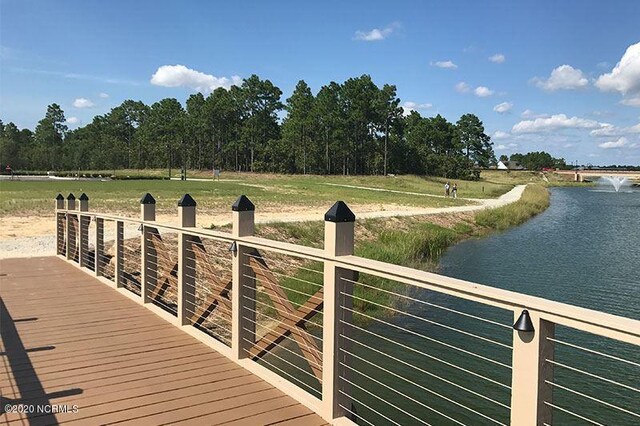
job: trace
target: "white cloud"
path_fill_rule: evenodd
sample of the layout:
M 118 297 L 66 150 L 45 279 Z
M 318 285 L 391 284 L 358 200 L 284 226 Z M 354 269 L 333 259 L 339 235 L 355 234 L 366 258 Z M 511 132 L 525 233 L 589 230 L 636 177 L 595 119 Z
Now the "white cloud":
M 494 111 L 499 113 L 502 114 L 509 112 L 512 108 L 513 107 L 513 103 L 509 102 L 503 102 L 501 103 L 496 105 L 493 109 Z
M 363 31 L 357 30 L 354 36 L 354 40 L 365 41 L 378 41 L 383 40 L 390 36 L 400 25 L 399 23 L 395 22 L 381 29 L 375 28 L 369 31 Z
M 486 97 L 490 96 L 495 92 L 484 86 L 479 86 L 474 89 L 474 94 L 479 97 Z
M 621 59 L 616 65 L 610 73 L 606 73 L 598 77 L 595 84 L 601 91 L 616 91 L 627 97 L 621 103 L 632 106 L 640 106 L 640 42 L 628 47 Z
M 494 54 L 488 58 L 488 60 L 494 63 L 500 63 L 498 64 L 505 62 L 506 57 L 502 54 Z
M 413 111 L 417 111 L 429 109 L 433 107 L 434 106 L 430 103 L 418 103 L 409 101 L 405 102 L 404 102 L 402 106 L 403 110 L 403 115 L 407 116 L 408 115 Z
M 590 135 L 594 137 L 608 137 L 621 136 L 633 134 L 640 134 L 640 123 L 633 126 L 627 127 L 618 127 L 608 123 L 601 123 L 603 127 L 591 131 Z
M 497 130 L 499 131 L 495 131 L 491 137 L 492 137 L 492 139 L 500 140 L 501 139 L 506 139 L 512 136 L 507 132 L 501 131 Z
M 531 109 L 527 109 L 521 113 L 521 118 L 528 119 L 542 118 L 546 118 L 550 116 L 547 114 L 537 114 L 533 111 Z
M 450 60 L 446 60 L 448 61 L 441 61 L 431 62 L 430 65 L 433 66 L 445 69 L 454 69 L 458 68 L 458 66 Z
M 233 85 L 239 85 L 243 82 L 239 76 L 235 75 L 229 78 L 225 77 L 217 77 L 194 70 L 178 64 L 179 65 L 164 65 L 159 67 L 152 77 L 150 82 L 155 85 L 166 87 L 188 87 L 197 91 L 205 93 L 211 92 L 217 88 L 222 87 L 228 89 Z
M 494 150 L 498 150 L 498 151 L 516 148 L 518 145 L 514 143 L 509 143 L 511 144 L 499 144 L 494 146 Z
M 466 93 L 470 91 L 470 87 L 466 82 L 462 81 L 455 85 L 455 90 L 460 93 Z
M 634 97 L 625 99 L 622 100 L 621 103 L 628 106 L 640 107 L 640 96 L 638 96 Z
M 547 91 L 566 90 L 572 90 L 586 87 L 588 84 L 588 80 L 584 75 L 581 70 L 576 69 L 569 65 L 561 65 L 553 70 L 549 78 L 547 79 L 543 79 L 536 77 L 531 80 L 539 87 Z
M 575 116 L 570 118 L 563 114 L 557 114 L 550 117 L 542 118 L 537 118 L 534 120 L 528 120 L 522 121 L 514 125 L 512 129 L 512 133 L 534 133 L 565 129 L 592 129 L 601 127 L 605 124 L 592 120 L 576 117 Z
M 73 117 L 69 117 L 66 119 L 66 123 L 71 124 L 78 124 L 80 122 L 79 118 L 72 116 Z
M 105 99 L 109 98 L 109 95 L 106 93 L 103 92 L 99 94 L 99 97 Z
M 91 108 L 95 106 L 95 105 L 91 100 L 84 98 L 76 98 L 73 102 L 73 106 L 77 108 Z
M 620 137 L 620 138 L 614 141 L 605 142 L 598 145 L 600 148 L 607 149 L 621 148 L 627 145 L 628 140 L 624 137 Z

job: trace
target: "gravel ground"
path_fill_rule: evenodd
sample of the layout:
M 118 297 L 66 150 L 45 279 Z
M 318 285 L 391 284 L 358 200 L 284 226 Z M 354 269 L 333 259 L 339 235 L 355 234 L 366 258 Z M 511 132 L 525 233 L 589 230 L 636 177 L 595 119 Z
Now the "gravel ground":
M 417 208 L 408 208 L 400 210 L 391 210 L 356 213 L 357 218 L 377 218 L 407 216 L 430 215 L 443 213 L 466 212 L 498 207 L 514 202 L 520 199 L 526 185 L 519 185 L 496 199 L 466 199 L 477 203 L 472 205 L 454 207 L 421 209 Z M 13 237 L 9 239 L 0 240 L 0 258 L 12 258 L 46 256 L 55 255 L 55 235 L 45 236 Z M 284 213 L 278 217 L 272 216 L 261 219 L 257 214 L 256 223 L 293 222 L 299 222 L 313 220 L 318 218 L 318 212 L 302 212 L 291 215 Z M 137 225 L 125 226 L 125 238 L 131 238 L 138 234 Z M 107 228 L 105 232 L 105 241 L 115 238 L 113 232 Z M 90 230 L 90 242 L 94 236 Z M 364 187 L 360 189 L 371 189 Z

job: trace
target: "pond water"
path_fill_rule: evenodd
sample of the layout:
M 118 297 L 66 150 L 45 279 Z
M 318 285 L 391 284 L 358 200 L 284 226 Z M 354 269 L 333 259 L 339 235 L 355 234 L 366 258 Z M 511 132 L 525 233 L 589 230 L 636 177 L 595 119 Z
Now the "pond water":
M 622 192 L 615 192 L 611 189 L 599 188 L 556 188 L 551 191 L 551 205 L 545 212 L 517 228 L 485 238 L 465 241 L 449 249 L 441 259 L 440 272 L 445 275 L 598 310 L 640 320 L 640 190 L 627 189 Z

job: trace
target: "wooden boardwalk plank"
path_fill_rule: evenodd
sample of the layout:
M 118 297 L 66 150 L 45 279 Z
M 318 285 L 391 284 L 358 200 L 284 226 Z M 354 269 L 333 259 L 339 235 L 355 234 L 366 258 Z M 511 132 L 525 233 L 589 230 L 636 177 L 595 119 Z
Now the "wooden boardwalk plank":
M 78 405 L 78 413 L 0 414 L 0 422 L 11 425 L 94 424 L 128 423 L 133 424 L 171 424 L 183 422 L 187 424 L 268 424 L 272 423 L 321 425 L 326 423 L 307 408 L 251 373 L 143 307 L 60 258 L 0 259 L 0 306 L 2 339 L 0 343 L 0 391 L 3 403 Z

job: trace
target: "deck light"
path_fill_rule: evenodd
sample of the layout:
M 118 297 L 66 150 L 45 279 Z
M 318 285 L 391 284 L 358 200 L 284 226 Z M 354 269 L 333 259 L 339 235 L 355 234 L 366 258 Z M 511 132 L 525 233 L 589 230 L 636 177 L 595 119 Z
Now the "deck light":
M 513 326 L 514 330 L 525 332 L 534 332 L 535 330 L 528 311 L 527 310 L 523 310 L 519 317 Z
M 229 251 L 233 253 L 234 257 L 236 255 L 238 250 L 236 242 L 234 241 L 229 248 Z

